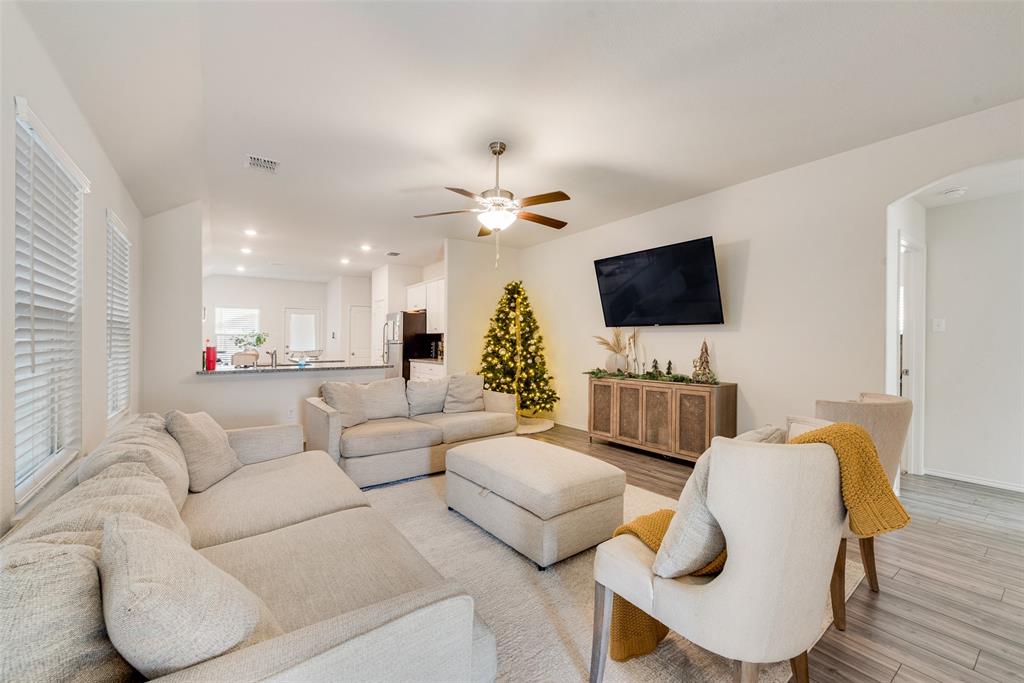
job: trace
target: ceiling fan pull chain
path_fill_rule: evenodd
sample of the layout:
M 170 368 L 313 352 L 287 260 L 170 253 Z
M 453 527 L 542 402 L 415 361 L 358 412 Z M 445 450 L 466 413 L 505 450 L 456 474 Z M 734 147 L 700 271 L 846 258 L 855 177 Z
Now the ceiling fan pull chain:
M 495 231 L 495 263 L 494 267 L 496 271 L 499 268 L 500 254 L 500 237 L 501 231 Z

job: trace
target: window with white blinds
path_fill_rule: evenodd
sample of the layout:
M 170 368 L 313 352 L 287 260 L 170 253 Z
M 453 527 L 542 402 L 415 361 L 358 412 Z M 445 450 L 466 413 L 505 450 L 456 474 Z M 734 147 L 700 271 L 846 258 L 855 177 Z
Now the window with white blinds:
M 130 253 L 131 245 L 125 235 L 125 229 L 118 217 L 112 211 L 108 211 L 107 236 L 107 295 L 106 328 L 107 372 L 107 419 L 115 418 L 128 410 L 130 402 L 132 361 L 130 315 Z
M 242 347 L 236 344 L 234 340 L 237 336 L 258 331 L 260 310 L 258 309 L 217 307 L 215 311 L 215 328 L 216 344 L 218 360 L 224 363 L 230 363 L 232 354 L 242 351 Z
M 14 420 L 15 500 L 22 502 L 77 453 L 81 430 L 81 305 L 80 301 L 83 201 L 88 182 L 19 99 L 15 147 L 15 231 Z

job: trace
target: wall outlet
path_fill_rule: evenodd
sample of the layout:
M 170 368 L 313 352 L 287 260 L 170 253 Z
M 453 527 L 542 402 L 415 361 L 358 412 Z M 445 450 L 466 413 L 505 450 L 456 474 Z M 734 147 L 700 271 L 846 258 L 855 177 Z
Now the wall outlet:
M 946 331 L 946 319 L 942 318 L 932 318 L 931 331 L 934 333 L 942 333 Z
M 292 408 L 288 410 L 288 418 L 290 419 L 294 419 L 295 417 L 295 410 L 296 409 Z

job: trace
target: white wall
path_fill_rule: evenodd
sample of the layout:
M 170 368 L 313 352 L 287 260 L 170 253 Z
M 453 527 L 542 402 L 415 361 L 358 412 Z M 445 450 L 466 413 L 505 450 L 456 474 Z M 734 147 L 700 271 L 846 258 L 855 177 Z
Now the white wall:
M 505 285 L 509 282 L 520 278 L 519 272 L 520 250 L 502 246 L 499 269 L 494 268 L 494 245 L 492 239 L 475 242 L 450 239 L 445 240 L 445 259 L 447 331 L 445 345 L 446 370 L 449 374 L 474 373 L 479 370 L 484 337 Z M 546 293 L 532 291 L 527 287 L 532 303 L 536 304 L 534 298 Z M 541 334 L 546 331 L 542 323 Z
M 445 261 L 443 260 L 424 266 L 422 270 L 423 279 L 426 280 L 440 278 L 445 276 Z
M 302 308 L 318 310 L 320 314 L 319 338 L 323 349 L 328 286 L 323 283 L 266 278 L 244 277 L 225 275 L 212 275 L 203 278 L 203 305 L 206 311 L 206 321 L 203 326 L 202 337 L 196 340 L 201 348 L 205 339 L 211 339 L 211 343 L 215 343 L 215 308 L 220 307 L 255 308 L 260 310 L 260 330 L 269 333 L 269 340 L 260 350 L 266 352 L 277 349 L 279 360 L 283 360 L 286 350 L 286 331 L 285 308 Z M 260 363 L 269 362 L 267 357 L 261 356 Z
M 927 219 L 927 378 L 925 422 L 925 472 L 1024 491 L 1024 274 L 1024 194 L 1014 193 L 927 210 Z M 931 320 L 945 319 L 946 332 L 932 332 Z
M 82 425 L 82 449 L 85 453 L 102 440 L 106 432 L 106 210 L 113 209 L 124 222 L 133 247 L 131 272 L 134 345 L 132 411 L 138 404 L 140 326 L 138 288 L 141 273 L 139 254 L 142 247 L 140 213 L 81 111 L 18 6 L 13 3 L 0 3 L 0 140 L 3 153 L 0 168 L 0 206 L 4 207 L 0 221 L 0 277 L 4 283 L 13 282 L 14 227 L 13 220 L 13 141 L 15 137 L 14 96 L 23 96 L 59 143 L 90 180 L 92 190 L 84 202 L 82 321 L 83 402 Z M 5 530 L 14 512 L 13 493 L 13 371 L 10 363 L 0 361 L 0 454 L 0 534 Z M 13 359 L 13 292 L 10 286 L 0 287 L 0 358 Z M 64 480 L 58 477 L 53 486 L 35 497 L 36 504 L 50 499 Z
M 1024 149 L 1024 101 L 1018 101 L 787 170 L 523 250 L 517 261 L 547 343 L 549 362 L 561 398 L 555 418 L 568 425 L 585 429 L 587 412 L 587 381 L 581 372 L 604 362 L 605 355 L 590 338 L 605 332 L 592 262 L 597 258 L 712 235 L 717 248 L 727 324 L 720 326 L 641 328 L 640 339 L 650 357 L 672 361 L 685 372 L 706 336 L 712 347 L 712 364 L 721 379 L 739 383 L 738 428 L 744 430 L 766 422 L 779 423 L 789 414 L 810 414 L 817 398 L 849 399 L 861 391 L 878 391 L 884 388 L 886 211 L 889 204 L 936 180 L 956 171 L 997 160 L 1019 157 Z M 450 350 L 464 329 L 473 343 L 486 321 L 482 309 L 473 320 L 449 320 Z
M 331 279 L 326 285 L 325 298 L 325 307 L 323 323 L 324 341 L 324 358 L 334 360 L 344 358 L 342 351 L 342 342 L 340 334 L 342 327 L 341 307 L 342 287 L 342 276 Z

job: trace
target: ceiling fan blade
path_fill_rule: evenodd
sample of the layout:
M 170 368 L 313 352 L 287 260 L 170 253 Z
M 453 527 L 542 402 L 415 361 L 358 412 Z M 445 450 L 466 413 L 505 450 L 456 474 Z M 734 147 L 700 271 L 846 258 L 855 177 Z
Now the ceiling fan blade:
M 481 227 L 477 235 L 479 237 L 484 237 L 489 236 L 493 231 L 485 227 Z
M 523 207 L 540 204 L 569 200 L 570 198 L 567 194 L 561 191 L 556 191 L 543 194 L 535 195 L 521 199 L 519 205 Z
M 465 213 L 474 213 L 479 211 L 475 209 L 460 209 L 462 210 L 457 210 L 441 212 L 419 215 L 414 216 L 414 218 L 420 218 L 438 216 L 454 214 Z
M 517 214 L 519 219 L 525 220 L 541 224 L 556 229 L 560 229 L 568 224 L 564 221 L 533 213 L 524 211 L 521 211 Z
M 475 200 L 475 201 L 482 202 L 484 198 L 477 194 L 462 188 L 446 187 L 445 189 Z

